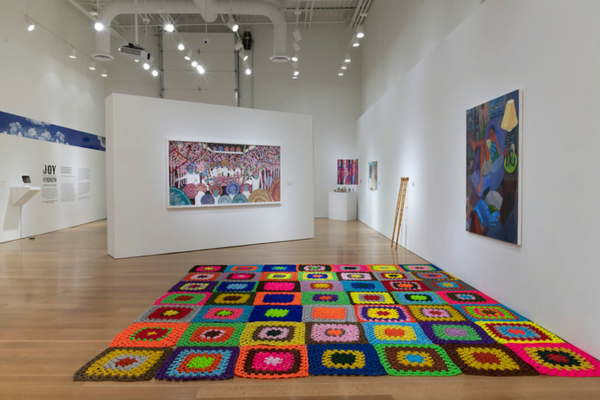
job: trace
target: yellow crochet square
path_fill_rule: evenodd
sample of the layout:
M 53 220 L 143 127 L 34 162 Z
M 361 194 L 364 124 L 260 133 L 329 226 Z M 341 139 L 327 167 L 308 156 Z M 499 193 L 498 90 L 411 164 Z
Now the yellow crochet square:
M 322 365 L 328 368 L 361 369 L 365 367 L 366 361 L 364 352 L 356 350 L 347 350 L 336 349 L 332 350 L 327 350 L 323 352 L 322 359 Z M 354 362 L 351 364 L 336 363 L 333 358 L 340 355 L 347 355 L 354 356 Z

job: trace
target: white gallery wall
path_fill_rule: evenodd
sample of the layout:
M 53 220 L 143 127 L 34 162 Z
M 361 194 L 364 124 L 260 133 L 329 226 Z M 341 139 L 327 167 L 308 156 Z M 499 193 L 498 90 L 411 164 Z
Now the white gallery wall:
M 0 111 L 17 115 L 102 136 L 104 135 L 104 83 L 98 71 L 94 72 L 88 70 L 90 60 L 80 52 L 92 53 L 94 40 L 89 20 L 67 2 L 56 0 L 32 1 L 8 0 L 0 2 L 0 88 Z M 104 172 L 105 167 L 104 152 L 79 148 L 0 134 L 0 242 L 19 238 L 22 230 L 23 236 L 39 234 L 105 218 L 105 195 Z M 93 196 L 72 202 L 42 203 L 39 194 L 23 207 L 23 220 L 19 219 L 19 209 L 10 205 L 10 188 L 21 184 L 21 175 L 32 175 L 32 185 L 41 186 L 42 172 L 46 163 L 81 168 L 90 168 Z M 37 25 L 33 32 L 27 32 L 24 15 L 27 11 Z M 74 44 L 80 51 L 76 60 L 68 58 L 70 47 L 65 41 Z
M 109 254 L 117 258 L 310 238 L 314 237 L 313 178 L 313 140 L 312 117 L 308 116 L 188 102 L 115 94 L 107 97 L 107 181 L 108 203 L 108 238 Z M 167 143 L 168 139 L 232 143 L 274 145 L 281 146 L 281 204 L 177 209 L 167 209 L 168 183 Z
M 308 30 L 300 23 L 300 31 L 302 35 L 299 63 L 299 79 L 292 80 L 293 66 L 289 63 L 274 63 L 268 59 L 273 54 L 272 26 L 256 26 L 252 29 L 254 44 L 252 52 L 253 74 L 253 90 L 247 90 L 248 78 L 242 76 L 242 107 L 252 106 L 257 109 L 278 111 L 313 115 L 314 120 L 314 157 L 315 217 L 328 217 L 328 193 L 337 187 L 337 159 L 356 159 L 355 122 L 360 114 L 360 50 L 351 50 L 353 59 L 344 77 L 338 77 L 337 73 L 340 67 L 350 39 L 350 34 L 346 24 L 314 24 Z M 288 25 L 288 54 L 293 54 L 292 39 L 293 24 Z
M 379 160 L 379 180 L 387 182 L 377 191 L 360 188 L 359 219 L 387 236 L 391 236 L 394 209 L 400 176 L 410 176 L 407 217 L 408 225 L 402 241 L 408 249 L 452 273 L 595 356 L 600 358 L 600 297 L 597 287 L 600 277 L 595 255 L 596 228 L 600 223 L 600 214 L 596 211 L 600 190 L 598 179 L 600 165 L 595 161 L 600 142 L 598 134 L 600 97 L 600 48 L 598 44 L 600 3 L 594 0 L 563 1 L 559 0 L 487 0 L 442 40 L 405 74 L 384 77 L 389 83 L 386 93 L 362 115 L 357 124 L 362 180 L 366 179 L 368 161 Z M 523 89 L 523 112 L 521 120 L 523 143 L 521 160 L 523 185 L 522 247 L 465 232 L 466 110 L 515 89 Z M 374 2 L 374 10 L 385 16 L 386 3 Z M 382 21 L 372 20 L 368 18 L 370 26 L 381 26 Z

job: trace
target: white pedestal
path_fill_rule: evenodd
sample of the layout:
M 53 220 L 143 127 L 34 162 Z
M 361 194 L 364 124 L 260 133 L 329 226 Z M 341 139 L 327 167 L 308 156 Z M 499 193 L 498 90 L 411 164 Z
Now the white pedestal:
M 11 204 L 14 206 L 21 206 L 31 199 L 34 195 L 38 193 L 41 189 L 40 187 L 32 187 L 25 186 L 21 187 L 11 187 Z
M 329 219 L 336 220 L 348 221 L 357 219 L 357 192 L 351 192 L 347 193 L 339 192 L 329 192 Z

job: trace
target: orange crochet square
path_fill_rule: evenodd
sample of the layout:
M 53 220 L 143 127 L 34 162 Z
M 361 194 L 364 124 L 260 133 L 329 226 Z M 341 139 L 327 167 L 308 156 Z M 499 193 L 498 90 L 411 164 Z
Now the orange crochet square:
M 329 306 L 327 307 L 314 307 L 312 314 L 312 318 L 316 320 L 338 320 L 343 321 L 346 317 L 346 312 L 347 312 L 346 308 L 340 307 L 333 307 Z
M 178 341 L 189 326 L 189 323 L 167 323 L 159 322 L 155 323 L 149 322 L 139 322 L 131 325 L 115 337 L 110 344 L 110 347 L 170 347 L 175 346 Z
M 241 346 L 240 352 L 235 369 L 235 375 L 240 377 L 266 379 L 308 377 L 309 370 L 307 347 L 303 345 L 291 345 L 289 346 Z

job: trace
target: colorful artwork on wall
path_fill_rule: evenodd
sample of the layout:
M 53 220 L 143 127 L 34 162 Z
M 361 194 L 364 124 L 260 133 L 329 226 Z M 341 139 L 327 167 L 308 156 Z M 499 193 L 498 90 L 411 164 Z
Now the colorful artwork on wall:
M 350 160 L 346 160 L 338 159 L 337 168 L 337 185 L 358 185 L 358 159 Z
M 281 169 L 280 146 L 271 146 L 181 141 L 169 141 L 169 207 L 201 207 L 223 205 L 238 205 L 258 203 L 281 203 L 280 183 Z
M 105 137 L 51 124 L 44 122 L 0 111 L 0 135 L 2 134 L 52 143 L 79 147 L 101 151 L 106 151 L 106 142 Z
M 369 162 L 369 186 L 370 190 L 377 190 L 378 178 L 378 172 L 377 170 L 378 166 L 378 162 L 376 161 L 372 161 L 374 162 Z
M 520 152 L 522 132 L 520 130 L 521 122 L 521 91 L 517 90 L 470 109 L 466 113 L 467 134 L 466 139 L 467 170 L 466 179 L 466 230 L 478 234 L 515 244 L 521 245 L 520 231 L 521 211 L 521 187 L 520 168 L 522 161 Z

